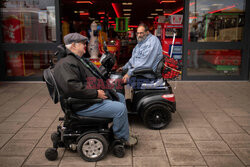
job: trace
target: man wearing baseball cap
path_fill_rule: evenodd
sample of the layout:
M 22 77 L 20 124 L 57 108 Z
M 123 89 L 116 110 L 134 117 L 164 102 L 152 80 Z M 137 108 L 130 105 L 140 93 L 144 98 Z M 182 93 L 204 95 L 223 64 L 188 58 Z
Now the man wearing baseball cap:
M 96 89 L 90 86 L 93 82 L 89 84 L 89 78 L 94 78 L 100 80 L 101 78 L 99 71 L 89 60 L 83 57 L 86 52 L 86 43 L 88 38 L 78 33 L 71 33 L 64 36 L 64 42 L 67 49 L 67 56 L 59 60 L 56 64 L 54 68 L 54 73 L 55 79 L 58 84 L 59 90 L 62 91 L 65 98 L 69 97 L 81 99 L 94 99 L 99 98 L 104 100 L 100 103 L 83 105 L 81 111 L 76 112 L 77 115 L 95 117 L 113 118 L 113 131 L 116 138 L 124 140 L 126 145 L 131 146 L 137 144 L 137 139 L 129 135 L 129 127 L 127 114 L 127 110 L 124 96 L 118 92 L 117 95 L 119 100 L 115 101 L 115 100 L 108 97 L 107 91 L 100 89 Z

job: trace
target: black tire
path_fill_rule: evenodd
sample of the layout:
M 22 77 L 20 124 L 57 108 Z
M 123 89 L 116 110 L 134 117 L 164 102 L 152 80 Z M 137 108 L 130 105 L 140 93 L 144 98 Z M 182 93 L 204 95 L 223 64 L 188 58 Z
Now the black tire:
M 53 148 L 48 148 L 45 153 L 45 156 L 48 160 L 53 161 L 57 159 L 58 155 L 57 149 Z
M 60 139 L 59 133 L 57 132 L 53 132 L 51 135 L 51 139 L 53 143 L 58 143 Z
M 107 153 L 108 149 L 108 143 L 104 136 L 103 136 L 100 134 L 95 133 L 91 133 L 82 137 L 79 141 L 77 146 L 77 150 L 81 157 L 85 160 L 91 162 L 95 162 L 100 160 L 104 158 Z M 83 148 L 84 147 L 86 148 Z
M 113 149 L 113 155 L 119 158 L 121 158 L 125 156 L 125 149 L 123 145 L 117 144 L 119 145 L 115 145 Z
M 143 117 L 143 121 L 146 126 L 151 129 L 156 129 L 156 130 L 164 128 L 171 122 L 172 118 L 172 116 L 170 110 L 166 105 L 160 104 L 153 104 L 146 108 L 146 109 L 143 114 L 142 119 Z

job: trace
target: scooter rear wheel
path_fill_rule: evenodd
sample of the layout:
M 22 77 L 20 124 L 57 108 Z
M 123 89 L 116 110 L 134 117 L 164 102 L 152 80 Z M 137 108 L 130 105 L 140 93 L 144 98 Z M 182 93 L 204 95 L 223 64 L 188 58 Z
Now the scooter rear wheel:
M 146 109 L 143 114 L 143 121 L 146 126 L 151 129 L 160 129 L 164 128 L 171 122 L 172 118 L 171 112 L 170 112 L 168 107 L 166 105 L 160 104 L 153 104 L 146 108 Z

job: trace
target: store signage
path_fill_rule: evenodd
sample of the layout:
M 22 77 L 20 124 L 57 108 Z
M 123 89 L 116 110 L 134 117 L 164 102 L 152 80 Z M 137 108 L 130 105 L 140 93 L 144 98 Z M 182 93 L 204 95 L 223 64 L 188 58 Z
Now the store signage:
M 39 23 L 47 23 L 47 15 L 46 11 L 39 11 L 38 15 L 39 21 Z
M 183 16 L 184 15 L 171 15 L 170 22 L 172 24 L 182 24 Z
M 128 30 L 128 18 L 124 17 L 118 17 L 120 18 L 116 18 L 116 32 L 127 32 Z

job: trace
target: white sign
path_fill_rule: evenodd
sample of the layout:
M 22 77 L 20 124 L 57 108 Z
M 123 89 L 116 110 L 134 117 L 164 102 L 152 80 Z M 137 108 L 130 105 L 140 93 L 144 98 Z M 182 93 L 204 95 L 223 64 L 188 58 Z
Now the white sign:
M 39 23 L 47 23 L 47 13 L 46 12 L 48 11 L 39 11 L 38 15 L 39 17 Z
M 184 15 L 171 15 L 170 23 L 173 24 L 182 24 L 183 16 Z

